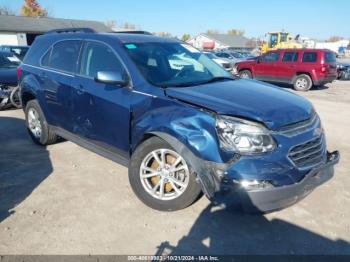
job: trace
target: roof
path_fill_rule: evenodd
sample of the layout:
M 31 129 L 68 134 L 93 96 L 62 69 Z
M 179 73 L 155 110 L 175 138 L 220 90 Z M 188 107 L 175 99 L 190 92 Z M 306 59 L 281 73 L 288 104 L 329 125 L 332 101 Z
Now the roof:
M 50 30 L 62 28 L 91 28 L 98 32 L 107 32 L 111 30 L 101 22 L 93 21 L 77 20 L 56 18 L 40 17 L 11 16 L 0 15 L 0 32 L 7 32 L 30 33 L 44 33 Z
M 87 33 L 78 31 L 74 33 L 65 32 L 59 33 L 54 32 L 41 35 L 36 38 L 39 39 L 51 39 L 50 41 L 60 40 L 67 39 L 91 39 L 100 40 L 111 39 L 118 40 L 121 44 L 132 43 L 177 43 L 182 42 L 174 38 L 165 38 L 152 35 L 144 34 L 126 33 L 122 32 L 102 33 Z
M 247 47 L 247 43 L 251 40 L 243 36 L 226 34 L 202 34 L 204 35 L 227 46 L 240 48 L 243 47 Z

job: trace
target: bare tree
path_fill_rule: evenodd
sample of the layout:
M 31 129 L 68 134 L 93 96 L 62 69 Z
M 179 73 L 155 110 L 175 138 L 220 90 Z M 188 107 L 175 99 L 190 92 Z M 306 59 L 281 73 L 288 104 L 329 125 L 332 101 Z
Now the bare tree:
M 327 40 L 325 41 L 328 42 L 336 42 L 344 39 L 344 37 L 338 36 L 332 36 Z
M 220 32 L 220 30 L 216 29 L 209 29 L 205 32 L 208 34 L 219 34 Z
M 231 35 L 235 35 L 242 36 L 246 33 L 245 32 L 244 30 L 235 29 L 233 28 L 227 31 L 227 34 Z
M 0 6 L 0 15 L 16 15 L 16 12 L 10 8 L 6 6 Z
M 107 20 L 105 23 L 106 26 L 112 30 L 116 28 L 117 28 L 117 21 L 115 20 Z

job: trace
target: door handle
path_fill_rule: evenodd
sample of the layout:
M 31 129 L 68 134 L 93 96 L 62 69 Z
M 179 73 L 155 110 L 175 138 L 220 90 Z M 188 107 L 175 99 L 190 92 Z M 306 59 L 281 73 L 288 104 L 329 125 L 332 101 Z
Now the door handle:
M 86 92 L 85 91 L 82 85 L 80 84 L 76 86 L 76 91 L 78 95 L 82 95 Z
M 47 76 L 46 72 L 41 72 L 39 75 L 40 78 L 47 78 Z

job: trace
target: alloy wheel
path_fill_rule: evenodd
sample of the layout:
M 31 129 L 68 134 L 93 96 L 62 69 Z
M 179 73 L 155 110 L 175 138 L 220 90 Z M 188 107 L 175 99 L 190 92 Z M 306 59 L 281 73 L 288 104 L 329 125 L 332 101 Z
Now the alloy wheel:
M 143 160 L 140 167 L 140 177 L 142 185 L 148 194 L 157 199 L 162 200 L 171 200 L 177 198 L 184 193 L 189 183 L 189 177 L 190 173 L 186 162 L 179 154 L 172 150 L 168 149 L 158 149 L 149 153 Z

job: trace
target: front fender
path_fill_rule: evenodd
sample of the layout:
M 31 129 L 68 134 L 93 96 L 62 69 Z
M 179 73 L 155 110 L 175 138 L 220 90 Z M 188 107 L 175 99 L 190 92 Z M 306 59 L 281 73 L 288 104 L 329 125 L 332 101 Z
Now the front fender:
M 177 105 L 174 103 L 166 106 L 162 106 L 152 110 L 147 110 L 143 114 L 133 118 L 131 130 L 134 130 L 132 137 L 132 152 L 146 135 L 157 132 L 167 134 L 175 138 L 188 148 L 192 153 L 203 160 L 221 163 L 229 161 L 232 156 L 220 150 L 215 125 L 215 116 L 210 113 L 201 111 L 186 105 Z
M 133 132 L 131 137 L 132 143 L 132 152 L 145 139 L 150 136 L 155 136 L 159 137 L 165 141 L 187 160 L 196 175 L 197 180 L 201 185 L 203 191 L 210 200 L 220 188 L 220 182 L 233 156 L 220 150 L 215 125 L 216 120 L 214 113 L 203 111 L 198 108 L 177 101 L 161 99 L 148 100 L 149 104 L 145 107 L 138 107 L 134 108 L 134 114 L 132 118 L 131 129 Z M 150 111 L 149 108 L 155 108 Z

